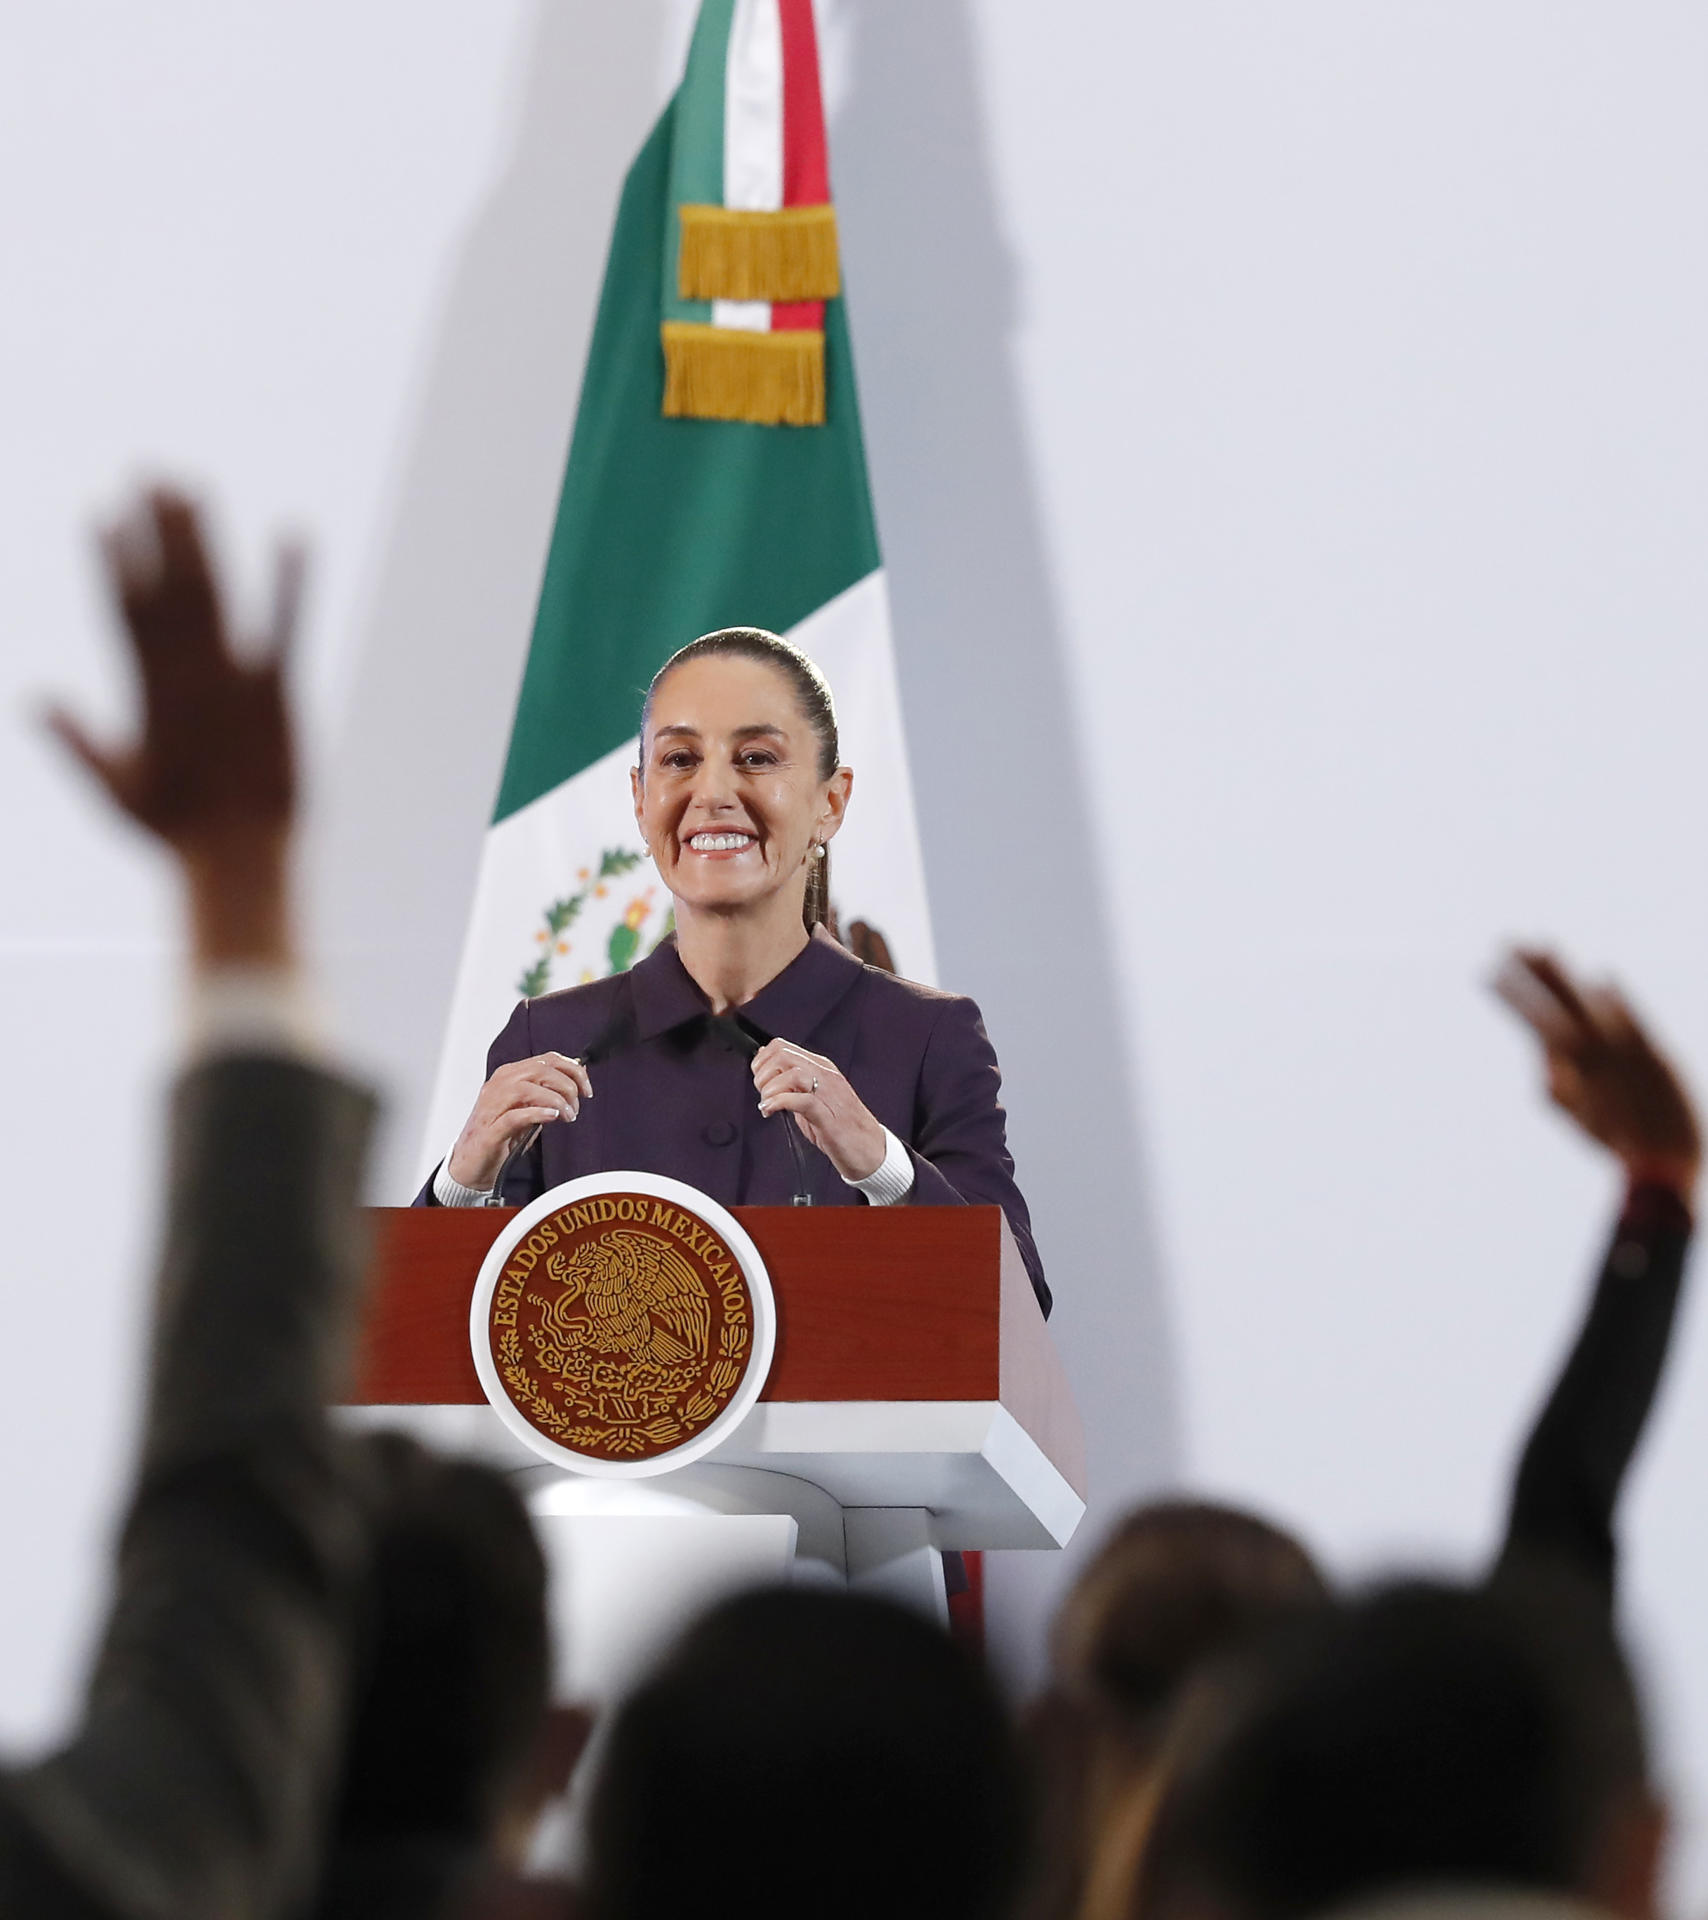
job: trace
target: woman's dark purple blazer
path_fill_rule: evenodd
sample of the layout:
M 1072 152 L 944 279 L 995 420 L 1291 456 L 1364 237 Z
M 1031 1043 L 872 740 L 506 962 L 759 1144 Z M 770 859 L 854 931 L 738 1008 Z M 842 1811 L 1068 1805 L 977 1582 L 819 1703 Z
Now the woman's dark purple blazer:
M 784 1116 L 761 1117 L 748 1063 L 752 1046 L 710 1017 L 705 999 L 668 940 L 627 973 L 519 1004 L 489 1052 L 487 1070 L 550 1050 L 589 1058 L 595 1097 L 583 1103 L 577 1121 L 548 1125 L 528 1153 L 515 1156 L 501 1181 L 504 1204 L 522 1205 L 558 1182 L 597 1172 L 636 1168 L 684 1180 L 725 1205 L 788 1205 L 796 1187 Z M 910 1149 L 916 1175 L 908 1204 L 1002 1206 L 1043 1310 L 1051 1301 L 1006 1143 L 997 1061 L 972 1000 L 923 987 L 864 964 L 820 929 L 797 958 L 738 1012 L 741 1024 L 758 1043 L 779 1036 L 835 1061 L 870 1111 Z M 801 1140 L 814 1205 L 865 1205 L 865 1197 L 842 1180 L 828 1159 Z M 435 1205 L 430 1178 L 415 1204 Z

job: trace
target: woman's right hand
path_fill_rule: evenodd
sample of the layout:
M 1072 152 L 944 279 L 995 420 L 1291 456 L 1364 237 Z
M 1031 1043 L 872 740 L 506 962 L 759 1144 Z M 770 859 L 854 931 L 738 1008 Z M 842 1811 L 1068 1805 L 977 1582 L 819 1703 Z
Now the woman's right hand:
M 553 1051 L 497 1067 L 486 1082 L 445 1164 L 451 1179 L 477 1192 L 490 1192 L 515 1141 L 531 1129 L 560 1120 L 573 1122 L 582 1100 L 593 1096 L 587 1068 L 577 1059 Z

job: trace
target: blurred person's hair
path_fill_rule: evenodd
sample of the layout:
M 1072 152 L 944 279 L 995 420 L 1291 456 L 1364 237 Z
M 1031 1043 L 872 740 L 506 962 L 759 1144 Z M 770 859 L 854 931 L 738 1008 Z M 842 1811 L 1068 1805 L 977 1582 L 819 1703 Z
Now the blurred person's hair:
M 1135 1867 L 1123 1893 L 1103 1874 L 1086 1912 L 1144 1914 L 1147 1920 L 1212 1913 L 1233 1920 L 1288 1920 L 1397 1896 L 1441 1891 L 1500 1890 L 1593 1899 L 1630 1914 L 1650 1910 L 1657 1823 L 1640 1712 L 1629 1670 L 1602 1605 L 1572 1582 L 1529 1577 L 1468 1589 L 1421 1581 L 1395 1585 L 1294 1620 L 1206 1671 L 1181 1705 L 1149 1807 L 1136 1798 L 1123 1836 L 1112 1822 L 1112 1846 L 1130 1845 Z
M 1211 1503 L 1174 1501 L 1141 1506 L 1121 1522 L 1077 1581 L 1052 1626 L 1052 1666 L 1057 1683 L 1116 1711 L 1137 1734 L 1160 1725 L 1182 1682 L 1204 1661 L 1285 1613 L 1325 1602 L 1329 1588 L 1307 1550 L 1296 1538 L 1252 1513 Z
M 1296 1538 L 1250 1512 L 1205 1502 L 1167 1501 L 1138 1507 L 1120 1522 L 1079 1577 L 1053 1623 L 1051 1685 L 1027 1716 L 1027 1749 L 1036 1776 L 1039 1840 L 1024 1910 L 1031 1920 L 1063 1920 L 1078 1910 L 1087 1870 L 1112 1808 L 1132 1791 L 1152 1765 L 1181 1688 L 1207 1662 L 1302 1609 L 1326 1605 L 1329 1590 L 1311 1555 Z
M 694 1625 L 618 1710 L 591 1805 L 585 1897 L 597 1920 L 733 1920 L 809 1910 L 816 1916 L 983 1920 L 1009 1907 L 1024 1847 L 1023 1797 L 1009 1725 L 994 1686 L 982 1667 L 929 1622 L 879 1600 L 828 1591 L 765 1590 L 723 1603 Z
M 369 1509 L 373 1556 L 370 1597 L 355 1677 L 343 1783 L 331 1826 L 334 1846 L 428 1836 L 487 1848 L 526 1778 L 549 1704 L 550 1656 L 545 1564 L 526 1509 L 505 1476 L 472 1462 L 438 1457 L 401 1434 L 365 1435 L 351 1444 L 352 1465 Z

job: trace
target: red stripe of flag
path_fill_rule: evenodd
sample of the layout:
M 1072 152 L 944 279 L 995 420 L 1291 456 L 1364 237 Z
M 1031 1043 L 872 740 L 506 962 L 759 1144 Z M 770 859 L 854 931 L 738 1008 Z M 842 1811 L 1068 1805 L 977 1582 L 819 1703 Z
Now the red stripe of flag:
M 783 63 L 783 205 L 789 206 L 826 204 L 829 200 L 828 155 L 812 0 L 779 0 Z M 823 326 L 824 302 L 774 303 L 771 328 L 777 331 L 818 329 Z
M 776 302 L 772 304 L 771 331 L 778 331 L 823 329 L 825 302 Z
M 827 147 L 812 0 L 779 0 L 783 63 L 783 205 L 825 204 L 830 200 Z

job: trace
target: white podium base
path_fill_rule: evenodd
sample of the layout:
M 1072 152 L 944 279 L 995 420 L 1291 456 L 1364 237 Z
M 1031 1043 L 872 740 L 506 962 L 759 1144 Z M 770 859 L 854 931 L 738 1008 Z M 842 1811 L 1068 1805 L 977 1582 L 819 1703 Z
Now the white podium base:
M 752 1586 L 808 1581 L 880 1593 L 948 1625 L 941 1555 L 932 1544 L 931 1516 L 922 1509 L 867 1509 L 845 1512 L 831 1496 L 807 1482 L 766 1470 L 707 1466 L 682 1470 L 663 1482 L 594 1480 L 541 1465 L 518 1472 L 550 1569 L 557 1694 L 564 1699 L 603 1705 L 619 1696 L 690 1619 L 729 1594 Z
M 548 1568 L 557 1697 L 603 1707 L 620 1696 L 692 1618 L 736 1590 L 790 1581 L 796 1558 L 798 1523 L 787 1513 L 723 1513 L 636 1483 L 579 1480 L 545 1467 L 527 1493 Z

